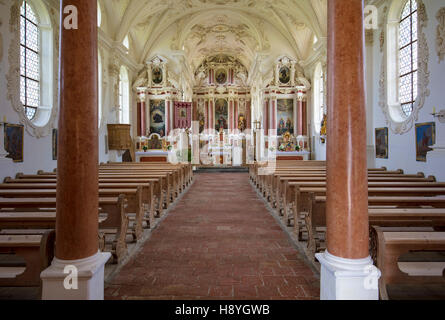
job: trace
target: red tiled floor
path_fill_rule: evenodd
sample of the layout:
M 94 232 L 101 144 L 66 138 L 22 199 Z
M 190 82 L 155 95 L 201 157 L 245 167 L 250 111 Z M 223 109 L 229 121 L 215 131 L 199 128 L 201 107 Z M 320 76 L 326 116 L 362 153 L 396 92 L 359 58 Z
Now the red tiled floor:
M 249 182 L 247 173 L 212 173 L 195 175 L 196 181 L 189 191 L 176 205 L 140 251 L 121 271 L 115 278 L 108 282 L 105 292 L 106 299 L 228 299 L 317 299 L 319 295 L 318 278 L 300 257 L 300 253 L 292 246 L 284 232 L 269 213 Z

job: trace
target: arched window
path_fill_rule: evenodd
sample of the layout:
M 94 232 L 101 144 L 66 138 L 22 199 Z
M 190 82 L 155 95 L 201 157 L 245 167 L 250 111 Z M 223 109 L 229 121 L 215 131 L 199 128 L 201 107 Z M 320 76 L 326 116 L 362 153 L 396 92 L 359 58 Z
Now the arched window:
M 129 95 L 129 81 L 128 72 L 127 70 L 123 65 L 120 70 L 119 93 L 119 122 L 122 124 L 130 124 Z
M 57 109 L 52 107 L 57 106 L 57 82 L 55 81 L 57 74 L 57 62 L 54 58 L 57 54 L 57 50 L 54 45 L 54 37 L 52 21 L 46 4 L 41 0 L 23 0 L 20 7 L 19 16 L 19 36 L 20 55 L 18 58 L 20 66 L 19 73 L 20 87 L 20 93 L 17 97 L 17 105 L 16 110 L 20 111 L 21 121 L 25 122 L 31 129 L 32 134 L 39 136 L 44 136 L 49 132 L 56 119 Z M 23 107 L 22 111 L 19 107 Z
M 323 119 L 324 111 L 323 113 L 324 105 L 325 90 L 324 81 L 324 76 L 323 69 L 321 63 L 318 63 L 315 69 L 314 76 L 313 98 L 314 118 L 315 129 L 318 133 L 321 128 L 321 123 Z
M 413 110 L 413 106 L 417 97 L 417 73 L 418 65 L 417 61 L 418 53 L 417 32 L 418 28 L 417 23 L 417 0 L 407 0 L 402 12 L 399 28 L 399 99 L 403 112 L 406 117 L 410 116 Z
M 38 19 L 34 11 L 27 0 L 24 0 L 20 10 L 20 93 L 21 101 L 24 107 L 25 113 L 29 120 L 33 120 L 36 116 L 37 110 L 40 105 L 40 72 L 41 68 L 40 55 L 40 32 Z

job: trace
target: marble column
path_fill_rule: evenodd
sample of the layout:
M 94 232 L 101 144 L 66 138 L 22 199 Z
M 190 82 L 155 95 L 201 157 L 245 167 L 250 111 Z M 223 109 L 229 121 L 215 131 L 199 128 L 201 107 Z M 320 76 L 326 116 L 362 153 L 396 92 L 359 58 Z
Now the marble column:
M 205 101 L 205 129 L 209 129 L 210 127 L 209 118 L 210 120 L 209 113 L 209 103 L 207 99 Z
M 251 129 L 252 127 L 252 120 L 251 113 L 251 101 L 249 98 L 246 102 L 246 115 L 247 129 Z
M 104 279 L 104 265 L 110 257 L 110 253 L 100 253 L 98 246 L 98 214 L 99 210 L 98 187 L 98 112 L 97 11 L 97 2 L 88 0 L 63 0 L 61 4 L 63 8 L 69 5 L 75 5 L 80 13 L 78 17 L 78 30 L 61 28 L 60 55 L 60 97 L 58 167 L 56 231 L 57 240 L 55 258 L 50 267 L 42 272 L 42 298 L 50 300 L 55 299 L 103 299 Z M 67 265 L 72 271 L 71 277 L 77 276 L 78 290 L 71 290 L 64 285 L 64 281 L 69 275 L 64 272 Z M 61 11 L 63 21 L 64 17 L 63 10 Z
M 137 128 L 137 132 L 138 136 L 145 136 L 147 132 L 146 115 L 146 97 L 145 92 L 138 92 L 137 109 L 137 123 L 138 127 Z
M 327 200 L 326 209 L 327 231 L 327 249 L 324 253 L 316 255 L 321 264 L 321 299 L 378 299 L 377 285 L 379 272 L 372 266 L 373 262 L 369 255 L 368 204 L 368 195 L 366 145 L 366 130 L 364 56 L 364 29 L 363 22 L 364 0 L 329 0 L 328 5 L 328 110 L 327 178 Z
M 209 128 L 213 130 L 215 128 L 214 117 L 214 100 L 212 97 L 209 101 L 209 120 L 210 118 L 209 124 L 210 122 Z
M 303 102 L 302 98 L 298 97 L 297 102 L 297 136 L 303 136 Z
M 268 136 L 269 122 L 269 99 L 265 99 L 264 105 L 263 116 L 263 125 L 264 135 Z

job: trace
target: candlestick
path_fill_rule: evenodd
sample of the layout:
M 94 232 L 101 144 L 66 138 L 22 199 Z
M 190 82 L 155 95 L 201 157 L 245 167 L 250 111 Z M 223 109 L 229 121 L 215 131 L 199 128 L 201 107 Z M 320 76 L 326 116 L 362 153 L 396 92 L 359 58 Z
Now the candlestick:
M 437 113 L 436 112 L 436 108 L 434 106 L 433 108 L 433 114 Z

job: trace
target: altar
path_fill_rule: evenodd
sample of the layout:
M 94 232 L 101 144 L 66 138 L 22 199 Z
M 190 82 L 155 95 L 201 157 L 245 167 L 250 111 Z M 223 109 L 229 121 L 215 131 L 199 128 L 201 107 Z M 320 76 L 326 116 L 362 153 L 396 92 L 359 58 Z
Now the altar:
M 136 158 L 136 162 L 165 162 L 165 163 L 169 162 L 173 162 L 173 156 L 172 152 L 159 150 L 149 150 L 145 151 L 139 151 L 135 153 Z

